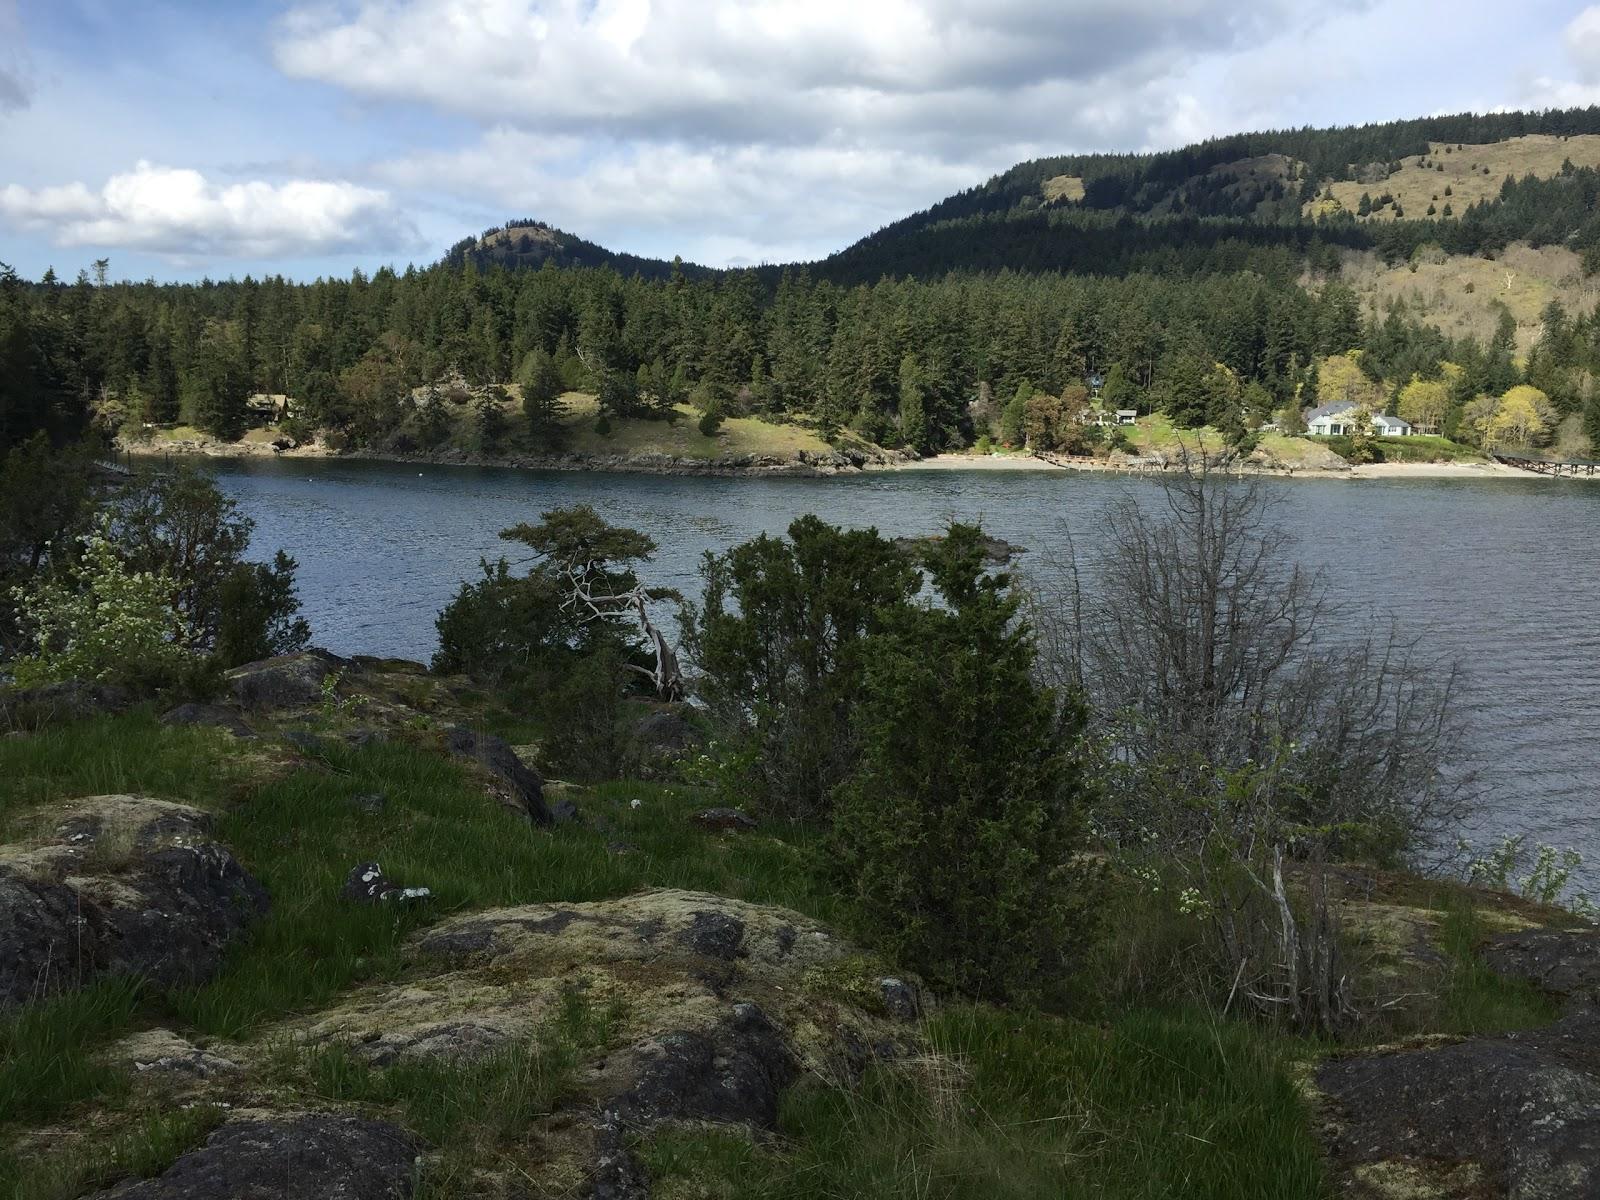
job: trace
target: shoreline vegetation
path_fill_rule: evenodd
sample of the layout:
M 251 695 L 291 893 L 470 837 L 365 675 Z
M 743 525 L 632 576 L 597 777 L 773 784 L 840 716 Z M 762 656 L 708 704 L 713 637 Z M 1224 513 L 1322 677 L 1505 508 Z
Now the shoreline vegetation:
M 1161 477 L 1171 503 L 1155 515 L 1123 496 L 1101 512 L 1107 539 L 1081 562 L 1096 585 L 1028 583 L 977 525 L 898 540 L 808 517 L 704 559 L 697 596 L 650 586 L 655 540 L 582 507 L 548 510 L 499 533 L 519 559 L 487 564 L 441 611 L 432 663 L 328 654 L 297 617 L 292 560 L 249 564 L 250 524 L 191 462 L 97 497 L 83 556 L 19 596 L 28 647 L 1 685 L 0 928 L 0 1200 L 212 1200 L 293 1165 L 293 1195 L 478 1200 L 565 1196 L 807 1200 L 815 1195 L 960 1200 L 1322 1200 L 1334 1194 L 1420 1200 L 1468 1195 L 1595 1194 L 1598 1068 L 1571 1050 L 1594 1040 L 1596 908 L 1571 886 L 1578 858 L 1519 838 L 1436 863 L 1472 804 L 1471 748 L 1445 664 L 1418 657 L 1395 629 L 1323 646 L 1309 617 L 1333 611 L 1325 580 L 1297 570 L 1258 479 L 1224 480 L 1200 463 Z M 678 651 L 665 653 L 652 615 L 680 603 Z M 1220 637 L 1204 638 L 1197 613 L 1229 612 Z
M 196 433 L 193 437 L 159 441 L 116 440 L 116 453 L 136 460 L 171 456 L 229 460 L 261 459 L 365 461 L 542 470 L 727 477 L 824 477 L 892 471 L 1075 472 L 1160 476 L 1163 468 L 1133 458 L 1039 456 L 1029 451 L 945 452 L 919 458 L 874 447 L 839 451 L 802 448 L 783 453 L 733 453 L 700 457 L 644 448 L 610 453 L 486 454 L 458 448 L 436 451 L 334 450 L 321 441 L 279 451 L 264 437 L 225 442 Z M 1385 462 L 1332 466 L 1276 464 L 1246 461 L 1235 468 L 1242 472 L 1280 478 L 1369 480 L 1376 479 L 1501 479 L 1550 480 L 1554 478 L 1487 460 L 1463 462 Z

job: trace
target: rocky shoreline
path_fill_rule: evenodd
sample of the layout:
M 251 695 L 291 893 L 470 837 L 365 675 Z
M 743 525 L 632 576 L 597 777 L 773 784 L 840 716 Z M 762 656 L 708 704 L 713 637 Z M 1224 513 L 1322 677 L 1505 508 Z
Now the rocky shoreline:
M 801 450 L 789 455 L 732 454 L 706 458 L 659 453 L 590 455 L 569 452 L 543 455 L 484 455 L 454 448 L 435 452 L 337 451 L 320 442 L 280 451 L 269 443 L 244 441 L 228 443 L 205 439 L 160 443 L 116 442 L 117 453 L 134 458 L 176 456 L 227 459 L 335 459 L 433 465 L 514 468 L 532 470 L 726 477 L 826 477 L 899 467 L 916 460 L 899 451 L 867 450 L 853 447 L 822 454 Z
M 282 450 L 265 441 L 220 442 L 206 438 L 152 444 L 117 440 L 116 453 L 135 459 L 171 456 L 223 459 L 302 459 L 394 462 L 419 465 L 490 467 L 548 471 L 622 473 L 733 478 L 772 477 L 818 478 L 904 470 L 1087 472 L 1160 476 L 1162 465 L 1147 458 L 1071 458 L 1024 453 L 983 455 L 963 453 L 943 453 L 919 458 L 907 452 L 853 447 L 821 454 L 803 449 L 790 454 L 729 454 L 708 458 L 660 453 L 485 455 L 454 448 L 435 452 L 337 451 L 320 442 Z M 1550 479 L 1496 463 L 1406 463 L 1293 465 L 1254 457 L 1227 468 L 1252 474 L 1291 479 Z

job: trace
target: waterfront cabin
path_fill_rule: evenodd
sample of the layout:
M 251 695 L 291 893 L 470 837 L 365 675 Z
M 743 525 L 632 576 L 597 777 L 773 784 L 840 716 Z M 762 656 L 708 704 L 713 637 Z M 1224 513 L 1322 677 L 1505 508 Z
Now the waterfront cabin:
M 1307 417 L 1307 433 L 1316 436 L 1340 436 L 1353 432 L 1354 419 L 1358 410 L 1356 406 L 1335 404 L 1323 406 L 1312 411 Z M 1375 436 L 1386 437 L 1410 436 L 1414 432 L 1411 424 L 1397 417 L 1374 411 L 1370 415 L 1372 432 Z
M 1117 410 L 1115 414 L 1115 424 L 1118 426 L 1132 426 L 1136 424 L 1137 416 L 1137 410 Z

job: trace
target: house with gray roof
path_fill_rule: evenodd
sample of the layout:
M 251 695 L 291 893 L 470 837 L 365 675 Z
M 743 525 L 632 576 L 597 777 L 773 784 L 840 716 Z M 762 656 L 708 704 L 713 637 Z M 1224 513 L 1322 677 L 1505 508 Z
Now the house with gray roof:
M 1307 415 L 1307 432 L 1312 435 L 1325 436 L 1337 436 L 1352 433 L 1358 406 L 1345 403 L 1326 405 L 1315 409 Z M 1370 417 L 1372 432 L 1375 436 L 1410 436 L 1414 432 L 1411 424 L 1397 417 L 1379 412 L 1371 412 Z

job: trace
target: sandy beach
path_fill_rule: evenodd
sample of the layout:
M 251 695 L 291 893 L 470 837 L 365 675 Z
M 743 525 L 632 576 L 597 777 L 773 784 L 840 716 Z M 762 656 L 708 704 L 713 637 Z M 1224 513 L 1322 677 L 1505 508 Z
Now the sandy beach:
M 1552 477 L 1496 463 L 1375 463 L 1334 470 L 1301 467 L 1293 469 L 1258 468 L 1259 473 L 1285 478 L 1343 479 L 1499 479 L 1548 480 Z M 883 466 L 875 469 L 901 471 L 934 470 L 983 471 L 1093 471 L 1159 475 L 1160 471 L 1138 471 L 1100 460 L 1051 462 L 1026 454 L 986 455 L 945 453 L 915 461 Z

